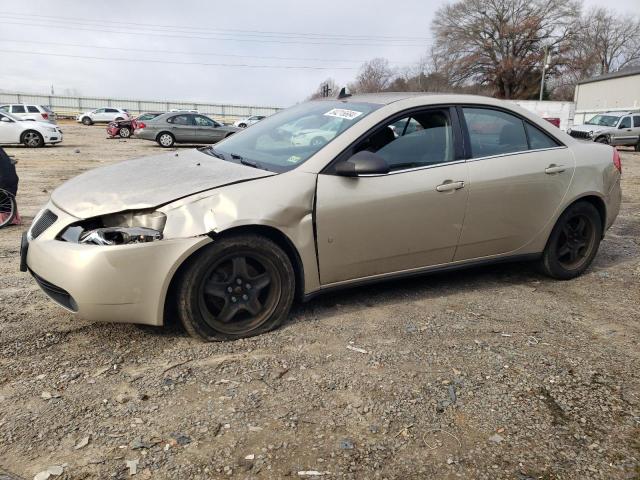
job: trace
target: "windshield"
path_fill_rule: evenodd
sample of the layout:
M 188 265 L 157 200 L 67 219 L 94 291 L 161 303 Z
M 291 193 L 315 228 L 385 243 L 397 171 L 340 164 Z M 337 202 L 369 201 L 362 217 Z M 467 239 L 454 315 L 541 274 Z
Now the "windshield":
M 3 110 L 1 114 L 15 121 L 22 121 L 22 119 L 8 112 Z
M 259 122 L 226 140 L 219 146 L 209 148 L 209 150 L 228 160 L 237 161 L 276 172 L 284 172 L 296 167 L 304 162 L 328 143 L 381 105 L 339 101 L 315 101 L 305 103 L 282 111 Z
M 591 125 L 612 127 L 616 126 L 616 125 L 620 117 L 608 115 L 596 115 L 584 124 Z

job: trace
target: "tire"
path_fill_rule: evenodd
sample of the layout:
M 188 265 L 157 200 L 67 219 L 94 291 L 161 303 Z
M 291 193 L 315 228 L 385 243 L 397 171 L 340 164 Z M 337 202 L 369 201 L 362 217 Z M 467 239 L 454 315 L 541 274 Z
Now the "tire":
M 240 128 L 246 128 L 247 126 L 247 124 L 245 123 L 241 123 L 237 126 Z
M 129 127 L 121 127 L 119 130 L 119 136 L 122 138 L 129 138 L 131 135 L 131 131 Z
M 319 147 L 325 144 L 326 142 L 326 140 L 322 137 L 315 137 L 311 140 L 310 145 L 312 146 Z
M 33 130 L 27 130 L 22 134 L 21 141 L 26 147 L 31 148 L 39 148 L 44 146 L 44 139 L 42 135 L 38 132 Z
M 182 271 L 176 288 L 177 313 L 185 329 L 191 336 L 208 341 L 234 340 L 261 334 L 280 326 L 287 316 L 293 301 L 295 292 L 295 275 L 289 258 L 280 247 L 270 240 L 256 235 L 239 235 L 216 240 L 189 260 Z
M 606 145 L 610 144 L 610 142 L 608 136 L 605 135 L 597 138 L 596 138 L 595 142 L 597 143 L 608 144 Z
M 86 117 L 83 117 L 81 122 L 86 126 L 89 126 L 93 124 L 93 122 L 90 117 L 84 116 Z
M 116 122 L 125 120 L 121 117 L 117 117 L 115 120 Z
M 634 151 L 639 152 L 640 152 L 640 140 L 634 147 Z
M 175 138 L 171 133 L 167 132 L 162 132 L 157 136 L 156 140 L 159 145 L 164 148 L 169 148 L 173 146 L 175 142 Z
M 17 212 L 17 206 L 16 201 L 13 195 L 9 192 L 0 188 L 0 228 L 10 224 L 14 218 Z
M 592 262 L 597 252 L 603 233 L 603 220 L 598 211 L 591 203 L 584 201 L 579 201 L 567 208 L 559 218 L 550 236 L 540 261 L 540 267 L 543 273 L 555 279 L 566 280 L 574 278 L 582 274 Z

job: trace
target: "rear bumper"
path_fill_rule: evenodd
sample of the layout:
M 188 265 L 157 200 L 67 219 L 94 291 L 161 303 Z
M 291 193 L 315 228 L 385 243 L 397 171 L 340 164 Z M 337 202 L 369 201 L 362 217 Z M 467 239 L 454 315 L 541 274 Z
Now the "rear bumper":
M 622 197 L 620 178 L 613 184 L 613 185 L 610 191 L 606 196 L 607 210 L 607 219 L 605 227 L 605 231 L 611 227 L 618 215 L 620 210 Z
M 133 133 L 133 137 L 141 139 L 150 140 L 155 141 L 157 133 L 158 132 L 152 131 L 147 130 L 149 129 L 136 129 Z

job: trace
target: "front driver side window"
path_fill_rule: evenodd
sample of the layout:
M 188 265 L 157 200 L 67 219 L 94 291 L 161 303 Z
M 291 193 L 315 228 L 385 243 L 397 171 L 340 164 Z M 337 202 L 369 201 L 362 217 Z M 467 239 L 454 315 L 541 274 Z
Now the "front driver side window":
M 392 171 L 423 167 L 453 161 L 455 157 L 453 135 L 453 131 L 448 110 L 429 110 L 416 113 L 393 122 L 378 129 L 357 147 L 356 151 L 368 150 L 376 153 L 386 161 Z
M 618 128 L 620 129 L 627 128 L 631 128 L 631 117 L 626 116 L 628 117 L 624 117 L 621 121 Z

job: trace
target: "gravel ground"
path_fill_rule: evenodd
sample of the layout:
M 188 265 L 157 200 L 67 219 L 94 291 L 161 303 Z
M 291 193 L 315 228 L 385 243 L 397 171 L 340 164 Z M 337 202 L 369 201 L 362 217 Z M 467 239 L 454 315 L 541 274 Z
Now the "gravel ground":
M 18 199 L 26 225 L 0 230 L 0 469 L 26 479 L 48 470 L 55 479 L 131 478 L 176 479 L 302 477 L 314 470 L 324 478 L 640 479 L 640 154 L 624 150 L 623 205 L 621 214 L 602 244 L 593 266 L 584 276 L 569 282 L 553 281 L 534 272 L 527 264 L 502 265 L 390 283 L 332 294 L 295 307 L 288 322 L 281 330 L 248 340 L 210 344 L 191 339 L 177 328 L 153 329 L 126 325 L 89 323 L 68 314 L 50 302 L 27 274 L 18 273 L 18 238 L 56 185 L 80 172 L 104 164 L 158 152 L 155 144 L 138 140 L 107 140 L 104 128 L 63 124 L 65 143 L 46 149 L 7 148 L 17 159 L 21 181 Z

